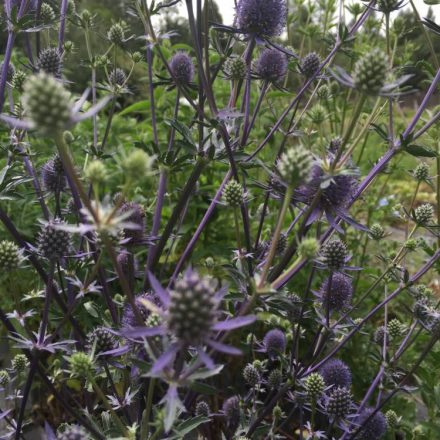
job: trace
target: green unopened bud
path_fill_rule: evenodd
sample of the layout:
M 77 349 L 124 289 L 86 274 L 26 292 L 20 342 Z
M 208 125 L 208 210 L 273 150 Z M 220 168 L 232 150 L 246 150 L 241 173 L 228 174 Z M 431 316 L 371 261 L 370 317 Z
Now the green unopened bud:
M 13 369 L 16 373 L 20 373 L 24 371 L 28 365 L 28 361 L 27 357 L 23 354 L 18 354 L 11 360 L 11 365 Z
M 315 400 L 320 397 L 323 393 L 325 388 L 325 383 L 324 379 L 320 373 L 312 373 L 305 378 L 304 385 L 305 389 L 308 396 L 311 400 Z
M 311 238 L 305 238 L 302 240 L 298 246 L 298 252 L 301 257 L 307 259 L 311 259 L 315 257 L 316 256 L 319 249 L 319 243 L 315 238 L 309 237 Z
M 47 3 L 43 3 L 41 4 L 40 13 L 40 19 L 42 23 L 47 24 L 54 21 L 56 17 L 53 8 Z
M 392 429 L 396 428 L 397 427 L 399 423 L 399 419 L 396 412 L 392 410 L 388 410 L 385 414 L 385 418 L 387 423 L 387 426 Z
M 14 74 L 12 80 L 11 85 L 12 83 L 12 87 L 20 92 L 23 90 L 23 86 L 25 82 L 27 77 L 26 73 L 20 70 L 17 70 Z
M 430 204 L 424 204 L 416 208 L 416 209 L 414 213 L 416 223 L 419 225 L 425 225 L 429 224 L 432 219 L 434 215 L 434 209 L 432 205 Z
M 124 41 L 125 34 L 123 26 L 119 23 L 114 23 L 110 28 L 107 34 L 107 37 L 110 42 L 116 45 L 121 45 L 125 42 Z
M 141 181 L 151 174 L 152 166 L 154 159 L 142 150 L 136 148 L 131 151 L 122 161 L 122 168 L 125 173 L 127 179 L 133 182 Z
M 74 352 L 68 360 L 69 362 L 71 371 L 73 375 L 82 378 L 86 378 L 92 373 L 93 369 L 93 362 L 91 358 L 86 353 L 82 352 Z
M 139 52 L 137 51 L 133 53 L 132 52 L 131 57 L 134 63 L 138 63 L 142 61 L 143 59 L 143 55 Z
M 0 370 L 0 386 L 4 387 L 8 384 L 10 380 L 10 376 L 9 373 L 5 370 Z
M 385 233 L 385 232 L 382 226 L 378 224 L 375 224 L 371 226 L 370 230 L 370 234 L 371 238 L 378 241 L 379 240 L 380 240 L 384 237 Z
M 97 184 L 101 184 L 106 182 L 108 178 L 107 170 L 105 165 L 102 161 L 94 160 L 88 164 L 85 173 L 85 177 L 93 183 Z
M 247 69 L 245 61 L 240 57 L 232 57 L 225 61 L 225 72 L 228 77 L 233 80 L 239 80 L 244 78 L 246 74 L 246 69 Z
M 355 88 L 367 95 L 377 95 L 385 84 L 386 79 L 389 68 L 389 61 L 387 55 L 381 50 L 377 48 L 373 48 L 373 49 L 365 53 L 355 64 L 352 75 Z
M 244 197 L 244 193 L 242 185 L 238 182 L 232 179 L 225 187 L 223 196 L 225 200 L 228 205 L 234 208 L 240 206 L 243 201 Z
M 419 163 L 421 164 L 418 164 L 413 173 L 416 180 L 421 181 L 426 181 L 429 177 L 429 165 L 423 162 Z
M 302 181 L 303 181 L 308 179 L 313 162 L 313 157 L 309 150 L 300 145 L 297 145 L 286 151 L 281 157 L 278 163 L 278 169 L 281 176 L 289 185 L 296 185 Z

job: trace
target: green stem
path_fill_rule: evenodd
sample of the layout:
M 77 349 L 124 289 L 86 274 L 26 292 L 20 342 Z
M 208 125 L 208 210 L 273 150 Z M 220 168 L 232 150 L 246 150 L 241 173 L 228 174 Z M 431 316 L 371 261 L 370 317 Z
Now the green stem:
M 288 185 L 284 198 L 273 237 L 267 258 L 263 268 L 262 275 L 259 283 L 259 287 L 264 286 L 267 276 L 275 254 L 285 216 L 289 206 L 293 192 L 293 185 Z

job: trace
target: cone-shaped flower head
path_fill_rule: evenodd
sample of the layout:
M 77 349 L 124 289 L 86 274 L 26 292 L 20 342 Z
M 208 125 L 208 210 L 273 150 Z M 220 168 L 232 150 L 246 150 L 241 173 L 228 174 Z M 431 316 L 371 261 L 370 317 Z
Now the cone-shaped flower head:
M 265 350 L 268 354 L 272 356 L 274 355 L 278 355 L 283 353 L 286 347 L 286 338 L 284 332 L 278 329 L 273 329 L 268 331 L 264 337 L 263 341 L 263 345 Z
M 344 265 L 347 260 L 348 254 L 346 244 L 339 240 L 332 240 L 322 245 L 320 252 L 320 258 L 323 264 L 330 269 L 336 271 L 341 269 Z
M 244 199 L 244 193 L 242 185 L 238 182 L 232 179 L 224 188 L 223 196 L 228 206 L 235 208 L 241 205 Z
M 434 215 L 434 209 L 432 205 L 428 203 L 422 205 L 415 209 L 414 214 L 415 219 L 417 224 L 421 225 L 425 225 L 429 224 L 432 219 Z
M 288 63 L 286 55 L 282 52 L 276 49 L 264 49 L 261 53 L 258 59 L 255 64 L 255 71 L 258 76 L 263 80 L 271 82 L 275 82 L 279 81 L 284 78 L 287 72 Z
M 349 277 L 340 273 L 332 274 L 331 283 L 329 277 L 324 281 L 320 289 L 320 297 L 326 308 L 329 305 L 330 310 L 341 311 L 350 303 L 353 291 L 353 286 Z
M 57 48 L 46 48 L 40 52 L 37 62 L 37 68 L 41 71 L 43 71 L 51 75 L 56 76 L 60 74 L 62 66 L 62 58 L 60 53 Z
M 224 70 L 226 74 L 230 79 L 235 80 L 240 80 L 245 78 L 247 67 L 244 59 L 240 57 L 234 56 L 226 60 Z
M 306 181 L 308 179 L 313 163 L 313 156 L 310 151 L 301 145 L 297 145 L 288 149 L 281 157 L 278 163 L 278 171 L 285 182 L 289 185 L 295 185 L 302 181 Z
M 319 373 L 323 376 L 326 386 L 343 387 L 348 388 L 351 386 L 352 378 L 351 372 L 348 366 L 342 361 L 338 359 L 330 359 L 320 368 Z
M 58 260 L 67 254 L 71 243 L 69 232 L 62 229 L 62 228 L 65 223 L 61 220 L 56 218 L 42 225 L 38 238 L 38 250 L 42 256 L 52 261 Z
M 356 89 L 365 94 L 372 95 L 377 95 L 385 84 L 386 83 L 387 75 L 389 68 L 389 61 L 387 55 L 381 50 L 377 48 L 373 48 L 373 49 L 365 53 L 355 64 L 352 76 L 353 78 L 353 83 Z
M 171 292 L 168 325 L 171 332 L 180 340 L 185 342 L 189 345 L 198 345 L 215 321 L 219 303 L 215 295 L 215 289 L 213 288 L 209 279 L 204 277 L 200 277 L 197 272 L 186 272 L 184 276 L 176 282 L 174 288 Z
M 191 83 L 194 77 L 194 66 L 193 62 L 191 58 L 187 53 L 183 52 L 177 52 L 172 58 L 169 65 L 173 76 L 176 82 L 181 85 L 187 85 Z
M 328 398 L 326 404 L 326 411 L 329 416 L 337 418 L 342 418 L 349 414 L 350 410 L 352 406 L 352 396 L 350 390 L 344 387 L 337 387 L 330 390 Z
M 23 259 L 22 253 L 18 246 L 14 242 L 3 240 L 5 241 L 0 241 L 0 271 L 9 271 L 18 268 L 20 264 Z
M 373 412 L 373 408 L 367 408 L 362 412 L 357 421 L 357 424 L 362 426 L 362 428 L 357 436 L 361 440 L 380 440 L 385 434 L 387 429 L 387 425 L 385 417 L 382 412 L 378 411 L 374 416 L 370 417 Z M 370 419 L 367 421 L 365 420 Z
M 122 86 L 125 84 L 127 77 L 124 71 L 120 68 L 114 68 L 109 75 L 109 83 L 114 86 Z
M 307 395 L 310 399 L 314 400 L 320 397 L 323 393 L 325 389 L 325 383 L 323 378 L 320 373 L 312 373 L 306 377 L 304 383 L 305 390 Z
M 319 56 L 316 52 L 312 52 L 308 54 L 301 60 L 301 62 L 300 67 L 301 71 L 305 76 L 307 78 L 311 78 L 318 70 L 320 66 L 321 62 L 321 60 Z
M 116 339 L 113 333 L 103 327 L 97 327 L 87 335 L 87 344 L 89 351 L 94 350 L 94 355 L 96 356 L 108 351 L 113 350 L 116 346 Z
M 55 155 L 52 159 L 48 160 L 43 166 L 41 170 L 41 174 L 43 186 L 45 190 L 50 192 L 57 193 L 64 191 L 67 185 L 67 178 L 65 174 L 63 165 L 61 160 L 59 156 Z

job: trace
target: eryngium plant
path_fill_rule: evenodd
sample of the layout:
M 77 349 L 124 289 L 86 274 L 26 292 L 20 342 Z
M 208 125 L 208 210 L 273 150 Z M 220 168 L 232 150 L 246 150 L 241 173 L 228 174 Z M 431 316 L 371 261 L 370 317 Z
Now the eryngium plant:
M 438 305 L 440 175 L 438 109 L 434 108 L 440 77 L 436 50 L 438 25 L 428 18 L 426 33 L 406 26 L 405 17 L 421 22 L 418 15 L 390 18 L 403 4 L 392 0 L 352 5 L 346 18 L 331 1 L 306 6 L 284 0 L 238 0 L 231 21 L 222 23 L 213 1 L 184 1 L 176 22 L 170 8 L 180 2 L 135 1 L 107 6 L 103 16 L 99 2 L 5 0 L 3 12 L 5 36 L 0 75 L 0 211 L 0 318 L 4 339 L 0 381 L 0 438 L 20 439 L 41 426 L 48 439 L 340 439 L 438 438 L 438 340 L 440 336 L 440 311 Z M 426 424 L 416 417 L 426 413 Z

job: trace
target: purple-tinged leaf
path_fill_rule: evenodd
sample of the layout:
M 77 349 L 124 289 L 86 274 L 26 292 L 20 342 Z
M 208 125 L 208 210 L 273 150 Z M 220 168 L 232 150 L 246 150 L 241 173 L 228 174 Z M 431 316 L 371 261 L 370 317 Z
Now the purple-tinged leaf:
M 256 316 L 252 315 L 247 315 L 249 316 L 246 316 L 234 318 L 216 323 L 213 327 L 214 330 L 218 331 L 231 330 L 239 328 L 245 326 L 249 325 L 256 321 Z
M 164 334 L 165 330 L 164 326 L 148 327 L 139 326 L 137 327 L 131 327 L 120 331 L 118 335 L 125 337 L 129 339 L 146 338 Z
M 239 349 L 235 347 L 231 346 L 212 340 L 208 340 L 206 343 L 217 351 L 230 355 L 238 355 L 236 356 L 242 355 L 242 351 Z
M 160 300 L 165 307 L 168 307 L 170 301 L 170 297 L 168 291 L 164 288 L 162 286 L 154 275 L 150 272 L 148 272 L 148 278 L 151 286 L 154 291 L 159 297 Z
M 197 347 L 197 351 L 199 356 L 201 360 L 208 369 L 211 370 L 215 368 L 215 364 L 211 357 L 204 351 L 202 347 Z
M 152 368 L 149 373 L 150 377 L 158 374 L 159 373 L 174 360 L 174 358 L 177 353 L 179 349 L 179 345 L 177 344 L 173 344 L 160 356 L 159 357 L 155 362 Z

